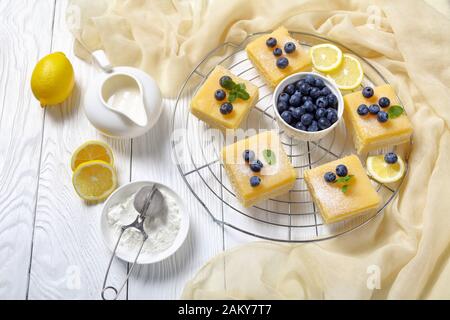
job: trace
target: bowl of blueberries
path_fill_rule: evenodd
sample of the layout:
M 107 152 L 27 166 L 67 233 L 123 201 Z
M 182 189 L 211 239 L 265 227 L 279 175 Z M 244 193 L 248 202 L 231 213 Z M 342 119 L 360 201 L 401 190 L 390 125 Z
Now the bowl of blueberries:
M 275 108 L 276 119 L 281 129 L 288 135 L 294 138 L 306 141 L 315 141 L 323 138 L 335 128 L 342 118 L 344 109 L 344 104 L 342 95 L 336 85 L 330 80 L 325 77 L 315 73 L 309 72 L 301 72 L 289 76 L 279 83 L 274 92 L 273 97 L 273 104 Z

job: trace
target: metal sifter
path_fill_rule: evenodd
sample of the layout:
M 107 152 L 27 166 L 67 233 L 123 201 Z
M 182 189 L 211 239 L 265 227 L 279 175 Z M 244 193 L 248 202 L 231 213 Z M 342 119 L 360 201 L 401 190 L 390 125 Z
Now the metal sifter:
M 131 224 L 122 226 L 119 237 L 114 247 L 106 272 L 101 295 L 104 300 L 113 300 L 117 299 L 123 289 L 129 278 L 138 259 L 146 240 L 149 237 L 144 229 L 144 224 L 145 220 L 153 216 L 163 209 L 165 204 L 164 198 L 158 188 L 153 185 L 143 187 L 136 193 L 133 204 L 135 209 L 139 214 Z M 133 228 L 139 231 L 143 237 L 142 242 L 135 258 L 127 273 L 125 280 L 118 290 L 112 286 L 107 286 L 107 282 L 112 263 L 116 254 L 116 252 L 122 237 L 126 230 L 132 228 Z M 108 298 L 105 294 L 109 291 L 113 291 L 113 296 Z

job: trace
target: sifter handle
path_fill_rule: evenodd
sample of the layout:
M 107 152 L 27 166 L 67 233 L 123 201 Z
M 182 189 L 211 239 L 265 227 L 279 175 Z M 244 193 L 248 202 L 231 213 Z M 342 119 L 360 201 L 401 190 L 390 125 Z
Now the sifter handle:
M 146 240 L 147 240 L 148 236 L 145 232 L 142 232 L 143 240 L 138 252 L 133 262 L 126 275 L 126 278 L 118 290 L 113 286 L 106 286 L 111 266 L 117 250 L 119 244 L 124 232 L 128 228 L 124 227 L 121 231 L 120 235 L 112 253 L 106 272 L 103 284 L 101 295 L 103 300 L 116 300 L 125 286 L 131 274 L 144 245 Z M 114 295 L 110 298 L 107 298 L 105 293 L 109 291 L 113 291 Z

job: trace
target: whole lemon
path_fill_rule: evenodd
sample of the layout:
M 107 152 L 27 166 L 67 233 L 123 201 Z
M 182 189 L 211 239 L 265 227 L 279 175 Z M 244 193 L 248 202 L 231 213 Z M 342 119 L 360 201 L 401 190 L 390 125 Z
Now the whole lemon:
M 32 74 L 31 81 L 31 86 L 33 94 L 40 102 L 41 106 L 54 105 L 61 103 L 69 97 L 75 85 L 74 71 L 72 65 L 63 52 L 55 52 L 44 57 L 37 63 Z

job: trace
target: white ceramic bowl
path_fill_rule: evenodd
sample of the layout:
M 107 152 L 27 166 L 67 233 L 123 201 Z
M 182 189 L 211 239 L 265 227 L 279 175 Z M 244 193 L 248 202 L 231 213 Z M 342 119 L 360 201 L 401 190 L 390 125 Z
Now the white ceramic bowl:
M 273 104 L 278 125 L 288 135 L 299 140 L 310 141 L 315 141 L 321 139 L 334 130 L 343 117 L 344 105 L 342 94 L 335 84 L 329 79 L 321 75 L 311 72 L 300 72 L 290 76 L 281 81 L 275 89 L 273 96 Z M 302 131 L 291 126 L 282 119 L 278 111 L 277 106 L 278 97 L 283 91 L 286 86 L 292 83 L 294 83 L 306 77 L 308 75 L 312 75 L 323 80 L 325 84 L 338 99 L 338 121 L 337 121 L 327 129 L 321 131 L 313 132 Z
M 180 248 L 187 236 L 189 228 L 189 217 L 182 200 L 173 190 L 166 186 L 159 183 L 148 181 L 136 181 L 124 185 L 111 194 L 104 204 L 101 216 L 101 229 L 104 241 L 111 252 L 113 251 L 118 238 L 117 232 L 113 228 L 107 221 L 107 212 L 112 207 L 126 199 L 138 191 L 142 187 L 155 184 L 158 188 L 163 189 L 174 198 L 178 205 L 181 217 L 181 222 L 179 231 L 172 245 L 168 248 L 160 252 L 153 253 L 145 252 L 143 251 L 137 261 L 138 264 L 148 264 L 160 262 L 173 254 Z M 127 252 L 120 249 L 120 245 L 115 255 L 125 261 L 132 263 L 135 258 L 135 252 Z

